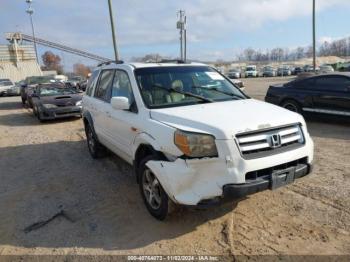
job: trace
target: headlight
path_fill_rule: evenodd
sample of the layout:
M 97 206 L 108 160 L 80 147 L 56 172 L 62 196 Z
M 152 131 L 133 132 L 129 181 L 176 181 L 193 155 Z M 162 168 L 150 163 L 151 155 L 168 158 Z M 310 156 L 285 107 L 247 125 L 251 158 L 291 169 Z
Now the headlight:
M 186 156 L 193 157 L 214 157 L 218 155 L 217 149 L 215 143 L 215 138 L 211 135 L 195 133 L 186 132 L 177 130 L 174 135 L 175 144 Z
M 47 109 L 57 108 L 57 106 L 53 104 L 43 104 L 43 107 Z
M 82 100 L 79 101 L 75 103 L 77 104 L 74 105 L 79 106 L 81 107 L 82 105 Z

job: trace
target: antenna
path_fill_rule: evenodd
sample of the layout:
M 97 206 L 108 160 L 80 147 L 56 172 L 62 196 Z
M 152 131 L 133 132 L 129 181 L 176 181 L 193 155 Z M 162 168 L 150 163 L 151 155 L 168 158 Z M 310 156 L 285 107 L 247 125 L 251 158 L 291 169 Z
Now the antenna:
M 177 17 L 178 15 L 179 19 L 177 22 L 177 29 L 181 30 L 180 31 L 180 60 L 185 61 L 186 61 L 187 57 L 187 35 L 186 26 L 187 18 L 184 10 L 179 10 L 177 13 Z

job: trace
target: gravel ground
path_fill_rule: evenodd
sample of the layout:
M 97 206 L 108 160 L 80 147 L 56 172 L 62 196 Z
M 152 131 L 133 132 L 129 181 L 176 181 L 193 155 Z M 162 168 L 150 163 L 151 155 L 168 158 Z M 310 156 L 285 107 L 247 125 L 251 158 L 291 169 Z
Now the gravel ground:
M 237 255 L 303 255 L 308 254 L 321 255 L 350 254 L 350 124 L 334 119 L 307 118 L 308 126 L 315 143 L 315 166 L 313 174 L 279 190 L 259 193 L 240 201 L 205 210 L 181 208 L 164 222 L 159 222 L 150 216 L 143 204 L 130 166 L 114 155 L 102 160 L 92 160 L 88 153 L 81 119 L 69 119 L 40 124 L 30 110 L 22 107 L 19 97 L 0 97 L 0 255 L 18 255 L 35 254 L 60 255 L 169 254 L 193 255 L 198 254 L 225 255 L 228 260 Z M 246 93 L 257 99 L 263 99 L 269 84 L 286 80 L 276 79 L 245 79 Z

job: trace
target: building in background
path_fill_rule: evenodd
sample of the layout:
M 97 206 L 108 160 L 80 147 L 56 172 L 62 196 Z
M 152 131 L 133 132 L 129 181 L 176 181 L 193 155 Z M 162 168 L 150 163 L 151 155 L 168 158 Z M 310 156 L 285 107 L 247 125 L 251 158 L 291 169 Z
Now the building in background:
M 38 63 L 37 62 L 34 47 L 31 45 L 26 45 L 22 44 L 21 34 L 16 33 L 7 33 L 6 38 L 10 43 L 6 45 L 0 45 L 0 78 L 9 78 L 11 81 L 16 82 L 24 79 L 29 76 L 42 76 L 42 72 Z

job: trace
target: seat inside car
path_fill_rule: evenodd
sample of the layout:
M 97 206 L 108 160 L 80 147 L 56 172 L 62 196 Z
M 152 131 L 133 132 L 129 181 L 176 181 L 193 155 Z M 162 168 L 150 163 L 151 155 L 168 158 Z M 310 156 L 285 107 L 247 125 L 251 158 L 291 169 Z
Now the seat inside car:
M 167 97 L 169 103 L 170 102 L 177 102 L 182 101 L 185 97 L 184 95 L 176 92 L 172 92 L 171 91 L 170 96 Z M 180 92 L 184 92 L 184 86 L 182 81 L 180 80 L 176 80 L 172 82 L 171 87 L 176 90 Z

